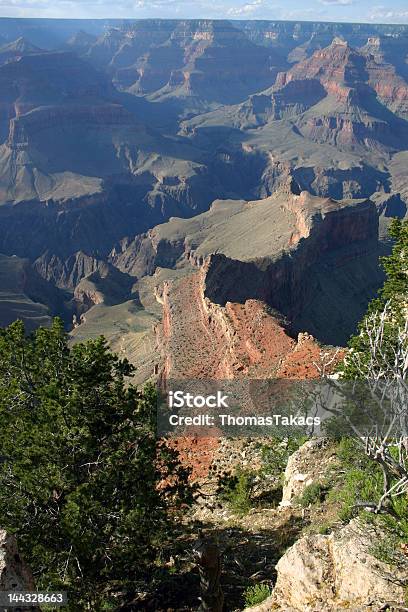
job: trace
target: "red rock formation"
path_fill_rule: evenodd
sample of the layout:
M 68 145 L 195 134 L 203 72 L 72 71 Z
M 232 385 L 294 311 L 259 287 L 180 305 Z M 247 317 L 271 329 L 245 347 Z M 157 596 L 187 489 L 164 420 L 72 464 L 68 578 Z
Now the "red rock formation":
M 240 105 L 233 119 L 237 127 L 248 128 L 262 125 L 271 120 L 299 116 L 297 126 L 302 135 L 314 141 L 332 144 L 350 149 L 360 145 L 378 148 L 401 148 L 401 142 L 407 135 L 403 124 L 384 109 L 383 105 L 402 118 L 408 114 L 408 84 L 397 72 L 398 61 L 394 57 L 392 63 L 386 60 L 386 53 L 372 53 L 373 43 L 360 50 L 354 49 L 341 39 L 337 38 L 328 47 L 316 50 L 312 56 L 294 65 L 289 71 L 278 74 L 275 84 L 270 90 L 250 97 L 248 101 Z M 319 110 L 313 113 L 313 109 L 324 97 L 328 98 Z M 312 110 L 303 117 L 308 108 Z
M 275 86 L 276 89 L 280 88 L 295 80 L 312 79 L 316 79 L 323 85 L 327 92 L 333 94 L 341 101 L 347 101 L 351 87 L 355 87 L 359 83 L 365 81 L 365 64 L 364 57 L 357 51 L 353 49 L 344 41 L 337 38 L 333 40 L 332 44 L 324 49 L 315 51 L 312 57 L 298 63 L 288 72 L 279 74 Z
M 166 284 L 163 293 L 163 322 L 158 331 L 158 340 L 164 361 L 162 377 L 166 379 L 219 379 L 284 377 L 293 378 L 315 378 L 320 375 L 315 363 L 319 363 L 320 347 L 311 336 L 300 336 L 297 342 L 289 336 L 281 319 L 277 313 L 273 314 L 262 301 L 249 299 L 242 304 L 228 302 L 224 307 L 213 303 L 203 294 L 203 284 L 205 273 L 204 269 L 179 281 Z
M 166 285 L 163 297 L 163 321 L 157 332 L 164 363 L 162 379 L 228 379 L 245 378 L 262 379 L 266 378 L 317 379 L 321 375 L 319 369 L 323 359 L 321 346 L 309 334 L 300 334 L 297 341 L 289 336 L 277 315 L 272 315 L 264 303 L 256 300 L 248 300 L 244 304 L 228 303 L 223 308 L 203 298 L 202 280 L 203 272 L 199 272 L 178 282 Z M 220 439 L 212 435 L 206 438 L 200 431 L 196 437 L 192 436 L 170 439 L 169 444 L 178 450 L 182 464 L 191 469 L 191 479 L 199 481 L 208 477 L 209 469 L 217 455 Z M 333 369 L 343 356 L 331 348 L 328 352 L 333 358 Z
M 178 280 L 166 282 L 157 297 L 163 307 L 163 320 L 157 331 L 158 346 L 162 356 L 162 380 L 200 379 L 204 380 L 259 379 L 316 379 L 320 377 L 322 364 L 332 359 L 331 368 L 335 368 L 345 352 L 324 348 L 309 334 L 301 333 L 295 340 L 289 333 L 281 315 L 267 306 L 264 300 L 285 300 L 292 291 L 294 311 L 302 305 L 308 293 L 301 286 L 308 275 L 307 271 L 312 262 L 334 249 L 369 239 L 376 229 L 375 212 L 372 204 L 361 202 L 357 205 L 343 204 L 341 209 L 330 199 L 317 201 L 305 192 L 298 196 L 287 197 L 286 205 L 296 216 L 297 229 L 292 236 L 293 245 L 297 245 L 292 254 L 292 264 L 284 256 L 269 267 L 264 263 L 257 268 L 254 263 L 231 260 L 221 254 L 210 256 L 199 270 Z M 198 438 L 178 439 L 178 445 L 184 463 L 193 468 L 192 478 L 201 478 L 206 475 L 216 448 L 214 438 Z M 257 299 L 251 293 L 255 290 L 258 294 Z

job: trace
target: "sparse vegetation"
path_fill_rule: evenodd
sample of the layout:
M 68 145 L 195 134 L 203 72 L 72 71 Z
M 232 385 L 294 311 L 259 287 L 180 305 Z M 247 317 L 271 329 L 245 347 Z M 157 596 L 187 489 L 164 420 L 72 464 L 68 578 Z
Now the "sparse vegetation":
M 305 507 L 322 502 L 327 494 L 328 486 L 320 482 L 316 482 L 312 483 L 305 488 L 301 496 L 297 500 L 300 505 L 305 508 Z
M 344 438 L 339 441 L 336 451 L 338 462 L 338 469 L 340 476 L 336 485 L 329 491 L 328 496 L 329 502 L 339 502 L 339 519 L 345 522 L 349 520 L 358 513 L 357 503 L 361 501 L 369 501 L 373 499 L 378 500 L 381 494 L 381 471 L 378 466 L 373 465 L 369 458 L 365 455 L 357 441 L 352 438 Z
M 385 563 L 392 566 L 398 564 L 398 560 L 396 554 L 397 549 L 399 544 L 398 539 L 394 534 L 390 533 L 387 537 L 378 542 L 374 543 L 370 551 L 376 558 Z
M 258 470 L 238 469 L 232 474 L 228 472 L 222 474 L 218 479 L 218 486 L 217 495 L 220 500 L 226 502 L 234 513 L 241 516 L 249 512 L 251 508 L 262 503 L 269 505 L 276 505 L 281 498 L 284 471 L 289 457 L 302 445 L 306 438 L 305 437 L 282 439 L 283 438 L 268 439 L 268 443 L 260 446 L 261 466 Z
M 374 300 L 360 326 L 358 334 L 351 339 L 349 352 L 341 369 L 341 374 L 344 379 L 370 381 L 370 393 L 368 399 L 378 411 L 401 428 L 396 434 L 390 425 L 375 428 L 375 432 L 361 432 L 354 442 L 343 443 L 339 456 L 347 467 L 344 486 L 340 493 L 344 498 L 343 519 L 348 518 L 357 506 L 379 515 L 387 515 L 387 520 L 394 523 L 394 528 L 404 532 L 407 519 L 408 469 L 408 449 L 404 432 L 408 423 L 407 407 L 408 389 L 407 383 L 408 363 L 408 222 L 394 220 L 389 233 L 395 240 L 392 254 L 382 260 L 387 279 L 378 299 Z
M 318 528 L 317 531 L 320 535 L 326 535 L 329 533 L 330 533 L 332 525 L 328 522 L 324 521 L 326 522 L 321 523 Z
M 218 488 L 218 496 L 229 505 L 232 511 L 238 515 L 243 515 L 249 512 L 252 506 L 252 495 L 257 473 L 253 471 L 238 469 L 234 475 L 226 474 L 219 479 Z
M 283 439 L 277 438 L 273 440 L 268 440 L 268 443 L 263 445 L 262 450 L 262 462 L 263 460 L 262 474 L 271 475 L 281 480 L 282 481 L 284 472 L 289 458 L 295 451 L 299 449 L 308 438 L 304 436 L 297 437 L 291 437 Z
M 270 596 L 272 592 L 269 586 L 263 583 L 261 583 L 248 587 L 244 593 L 244 599 L 246 607 L 251 607 L 259 604 L 266 600 Z
M 349 345 L 350 351 L 340 368 L 344 378 L 352 380 L 365 378 L 372 379 L 381 368 L 381 377 L 395 378 L 396 356 L 396 351 L 406 350 L 408 340 L 406 326 L 407 321 L 406 310 L 408 303 L 408 221 L 402 222 L 397 218 L 392 222 L 389 232 L 395 243 L 391 256 L 382 258 L 381 262 L 387 276 L 386 280 L 378 298 L 372 301 L 365 316 L 359 326 L 358 333 L 350 339 Z M 381 333 L 376 342 L 373 333 L 381 324 Z M 401 372 L 403 380 L 406 376 L 406 369 Z

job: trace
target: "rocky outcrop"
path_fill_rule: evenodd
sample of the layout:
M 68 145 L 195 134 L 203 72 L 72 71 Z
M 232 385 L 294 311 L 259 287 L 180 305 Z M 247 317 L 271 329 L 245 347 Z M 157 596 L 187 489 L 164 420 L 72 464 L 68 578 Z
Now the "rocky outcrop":
M 385 537 L 385 533 L 378 527 L 354 519 L 349 525 L 330 535 L 314 535 L 302 537 L 284 555 L 277 564 L 277 581 L 272 597 L 259 606 L 246 610 L 253 612 L 267 612 L 271 610 L 277 610 L 297 612 L 337 612 L 343 609 L 350 609 L 356 612 L 371 610 L 378 612 L 385 609 L 403 609 L 406 574 L 401 568 L 392 567 L 374 557 L 373 551 L 375 544 Z
M 162 365 L 161 378 L 166 379 L 226 379 L 247 378 L 260 379 L 277 377 L 282 378 L 319 378 L 319 372 L 315 364 L 320 362 L 320 347 L 314 339 L 301 337 L 296 341 L 288 334 L 281 316 L 273 312 L 260 300 L 249 299 L 243 303 L 227 303 L 223 306 L 213 303 L 203 295 L 202 273 L 198 272 L 177 281 L 166 283 L 160 299 L 163 306 L 162 324 L 156 330 Z
M 330 115 L 308 118 L 304 123 L 302 120 L 300 127 L 302 134 L 311 140 L 316 142 L 325 143 L 341 147 L 354 147 L 362 144 L 376 146 L 387 146 L 399 148 L 399 142 L 395 134 L 390 133 L 389 126 L 382 122 L 376 122 L 373 130 L 373 121 L 368 116 L 362 119 L 352 118 L 347 112 L 346 116 L 338 115 Z
M 389 36 L 375 36 L 369 38 L 366 44 L 361 48 L 361 52 L 367 57 L 367 65 L 370 78 L 370 84 L 376 92 L 380 100 L 389 108 L 398 115 L 404 118 L 408 117 L 408 86 L 407 82 L 408 74 L 408 70 L 406 61 L 408 40 L 406 36 L 395 37 Z
M 304 298 L 307 291 L 306 270 L 313 265 L 328 252 L 355 243 L 365 243 L 364 249 L 370 241 L 375 240 L 378 234 L 378 220 L 375 207 L 370 201 L 339 205 L 329 200 L 317 202 L 306 193 L 288 198 L 286 206 L 298 215 L 298 238 L 305 237 L 290 254 L 286 253 L 274 262 L 266 259 L 250 262 L 233 260 L 220 254 L 210 256 L 205 265 L 205 296 L 215 303 L 242 302 L 250 298 L 263 300 L 293 320 L 296 316 L 297 305 L 304 303 Z M 246 283 L 241 282 L 243 278 L 247 279 Z
M 278 77 L 276 83 L 276 88 L 281 87 L 293 80 L 304 79 L 318 79 L 327 90 L 330 90 L 331 85 L 337 84 L 338 88 L 335 93 L 338 95 L 339 100 L 344 99 L 348 92 L 347 84 L 355 85 L 356 82 L 363 82 L 365 76 L 364 71 L 365 65 L 364 58 L 358 51 L 354 49 L 342 38 L 335 37 L 330 45 L 324 49 L 315 51 L 311 57 L 297 64 L 286 73 L 281 73 Z M 340 87 L 344 83 L 344 88 Z
M 153 20 L 125 24 L 119 27 L 113 25 L 105 29 L 97 38 L 86 45 L 83 56 L 90 62 L 99 68 L 104 68 L 109 70 L 120 85 L 132 85 L 137 77 L 136 63 L 138 59 L 148 52 L 152 48 L 165 42 L 169 37 L 172 30 L 171 23 L 163 22 L 159 24 Z M 132 70 L 133 78 L 130 82 L 126 72 Z
M 173 268 L 179 259 L 183 257 L 188 249 L 186 244 L 185 239 L 176 237 L 168 239 L 162 239 L 160 235 L 160 229 L 155 228 L 146 233 L 138 236 L 128 244 L 122 243 L 122 251 L 115 248 L 111 254 L 111 261 L 120 269 L 138 277 L 153 274 L 157 267 Z
M 83 30 L 79 30 L 72 36 L 68 39 L 67 44 L 68 47 L 77 52 L 84 52 L 88 50 L 96 41 L 97 37 Z
M 17 201 L 17 206 L 0 206 L 0 227 L 6 229 L 0 233 L 0 252 L 21 255 L 36 259 L 48 251 L 65 259 L 80 251 L 97 254 L 100 258 L 107 257 L 112 248 L 128 237 L 139 235 L 159 223 L 166 221 L 172 215 L 188 217 L 207 209 L 214 196 L 215 186 L 208 186 L 208 177 L 196 174 L 192 167 L 190 176 L 178 185 L 167 185 L 149 172 L 135 176 L 123 174 L 114 178 L 98 179 L 69 172 L 44 175 L 27 160 L 13 158 L 7 160 L 7 174 L 4 181 L 0 180 L 0 194 L 9 199 L 13 196 Z M 98 149 L 98 154 L 103 155 L 103 151 L 114 157 L 113 148 Z M 94 159 L 87 156 L 83 163 L 94 165 Z M 109 168 L 110 160 L 104 159 L 105 169 Z M 95 171 L 88 167 L 90 174 Z M 104 171 L 101 163 L 99 171 Z M 163 164 L 172 162 L 166 159 Z
M 321 50 L 315 51 L 312 56 L 296 64 L 290 71 L 279 75 L 274 88 L 281 92 L 291 83 L 306 79 L 317 80 L 328 96 L 322 113 L 315 113 L 299 121 L 298 126 L 304 136 L 315 141 L 350 148 L 363 144 L 376 143 L 376 146 L 400 149 L 401 145 L 401 136 L 406 139 L 407 133 L 403 122 L 399 122 L 397 117 L 384 112 L 377 100 L 399 116 L 404 117 L 408 107 L 408 86 L 405 80 L 397 74 L 395 66 L 386 62 L 384 56 L 380 61 L 380 55 L 372 55 L 367 48 L 361 51 L 352 48 L 343 39 L 335 38 L 331 45 Z
M 325 97 L 326 93 L 320 82 L 316 79 L 303 79 L 289 82 L 280 88 L 273 88 L 262 93 L 251 96 L 248 100 L 239 106 L 234 125 L 241 129 L 245 129 L 259 127 L 273 120 L 278 120 L 297 116 L 304 112 L 316 104 Z
M 22 558 L 19 553 L 15 536 L 8 534 L 5 530 L 0 530 L 0 591 L 35 591 L 34 581 L 32 573 Z
M 364 163 L 348 167 L 339 168 L 339 167 L 328 168 L 321 165 L 307 166 L 300 166 L 290 171 L 294 181 L 298 184 L 301 189 L 309 192 L 314 195 L 324 197 L 330 197 L 336 199 L 370 198 L 371 194 L 375 194 L 380 191 L 390 192 L 390 174 L 383 170 L 378 169 Z
M 28 332 L 38 325 L 49 325 L 51 315 L 65 315 L 64 294 L 52 284 L 42 278 L 27 259 L 22 259 L 14 256 L 10 257 L 0 254 L 0 325 L 5 327 L 17 319 L 24 320 Z
M 111 96 L 114 91 L 105 75 L 95 70 L 74 54 L 69 52 L 39 52 L 28 54 L 20 54 L 15 60 L 0 66 L 0 81 L 2 85 L 2 92 L 1 96 L 12 104 L 17 101 L 16 114 L 21 111 L 26 112 L 31 108 L 58 103 L 83 100 L 91 103 L 99 99 L 105 100 Z
M 107 265 L 82 278 L 74 290 L 74 300 L 78 312 L 83 313 L 94 305 L 98 304 L 115 305 L 137 297 L 132 292 L 133 278 L 121 272 L 112 266 Z
M 64 259 L 50 252 L 46 252 L 34 262 L 34 267 L 42 277 L 50 281 L 58 287 L 63 289 L 72 290 L 78 285 L 81 280 L 97 271 L 103 274 L 107 274 L 111 266 L 102 260 L 87 254 L 81 251 L 78 251 L 68 258 Z
M 133 273 L 151 274 L 161 266 L 167 269 L 167 281 L 155 290 L 156 299 L 163 306 L 163 323 L 157 329 L 164 378 L 217 378 L 262 377 L 313 378 L 319 374 L 312 362 L 318 362 L 320 349 L 311 335 L 301 334 L 296 341 L 287 333 L 296 331 L 299 317 L 303 317 L 301 330 L 310 330 L 313 314 L 307 308 L 315 293 L 316 272 L 333 260 L 333 265 L 354 267 L 370 243 L 376 259 L 378 220 L 375 205 L 368 201 L 340 203 L 311 197 L 305 193 L 297 197 L 286 191 L 286 195 L 253 202 L 216 202 L 209 212 L 190 220 L 173 219 L 145 235 L 139 242 L 123 252 L 116 261 Z M 348 325 L 331 330 L 332 334 L 348 333 Z M 338 294 L 331 307 L 339 312 Z M 255 243 L 251 240 L 254 230 L 257 234 Z M 342 282 L 342 297 L 347 286 Z M 355 293 L 355 287 L 351 285 L 349 291 Z M 212 254 L 206 256 L 207 248 Z
M 111 254 L 111 261 L 122 270 L 137 276 L 152 274 L 157 267 L 172 268 L 189 264 L 198 268 L 204 265 L 209 274 L 213 264 L 225 254 L 229 259 L 247 263 L 265 271 L 271 261 L 283 259 L 282 253 L 291 249 L 296 257 L 295 248 L 301 239 L 308 239 L 308 245 L 318 243 L 321 250 L 313 256 L 305 255 L 310 264 L 328 248 L 332 249 L 359 241 L 375 239 L 377 226 L 375 207 L 370 201 L 336 202 L 330 199 L 314 198 L 306 192 L 296 196 L 296 182 L 285 164 L 275 163 L 275 179 L 279 174 L 283 185 L 269 197 L 251 202 L 226 200 L 215 200 L 209 211 L 188 220 L 174 218 L 129 242 L 123 242 L 120 249 L 114 249 Z M 256 296 L 246 296 L 264 299 L 265 293 L 260 293 Z M 209 288 L 208 296 L 211 300 L 214 296 Z M 252 236 L 255 230 L 257 234 L 255 243 Z
M 27 45 L 20 41 L 16 41 L 9 50 L 14 56 L 2 64 L 0 51 L 0 107 L 2 111 L 0 115 L 0 131 L 1 143 L 6 139 L 10 142 L 15 142 L 17 125 L 9 122 L 31 111 L 35 108 L 75 104 L 81 105 L 96 104 L 112 97 L 113 89 L 106 77 L 94 70 L 84 62 L 71 53 L 51 52 L 27 52 Z
M 44 106 L 19 115 L 10 121 L 8 145 L 11 149 L 18 149 L 29 148 L 30 140 L 44 130 L 66 128 L 83 125 L 86 130 L 95 127 L 125 126 L 133 123 L 133 117 L 122 106 L 112 104 L 100 105 L 94 106 L 77 106 L 73 105 L 61 106 Z
M 322 111 L 330 117 L 340 114 L 344 121 L 353 119 L 351 112 L 359 96 L 367 95 L 366 57 L 357 50 L 352 49 L 343 39 L 335 38 L 327 48 L 316 50 L 311 57 L 297 63 L 289 71 L 279 73 L 273 86 L 259 94 L 251 95 L 248 100 L 237 106 L 230 114 L 231 126 L 243 129 L 262 126 L 275 120 L 300 117 L 309 109 L 317 105 L 324 99 L 329 97 L 332 101 L 326 100 Z M 350 126 L 344 126 L 344 132 L 350 131 Z M 341 112 L 348 116 L 342 117 Z M 339 131 L 343 126 L 337 126 Z
M 370 53 L 371 47 L 360 49 L 352 48 L 345 39 L 337 36 L 324 48 L 318 48 L 311 56 L 296 63 L 287 71 L 279 73 L 273 86 L 267 90 L 251 96 L 244 102 L 234 107 L 217 110 L 201 118 L 197 118 L 183 124 L 184 131 L 193 135 L 205 135 L 205 128 L 219 123 L 244 130 L 272 125 L 277 120 L 284 121 L 287 128 L 315 143 L 332 145 L 347 151 L 374 149 L 382 154 L 395 150 L 405 149 L 408 138 L 408 130 L 405 121 L 408 105 L 408 84 L 401 74 L 407 74 L 401 67 L 404 63 L 399 57 Z
M 119 83 L 121 87 L 126 87 L 131 92 L 135 94 L 144 94 L 153 92 L 162 88 L 169 84 L 172 86 L 182 84 L 184 76 L 182 71 L 184 55 L 182 47 L 171 40 L 171 43 L 163 44 L 150 48 L 148 52 L 141 56 L 133 66 L 123 67 L 115 72 L 115 81 Z M 118 61 L 115 57 L 115 65 Z M 179 74 L 179 79 L 175 76 Z
M 380 36 L 389 39 L 403 39 L 407 32 L 407 25 L 362 24 L 340 23 L 296 21 L 247 21 L 243 20 L 234 22 L 236 26 L 242 28 L 250 39 L 258 44 L 262 44 L 272 47 L 287 57 L 291 63 L 297 61 L 302 60 L 312 55 L 317 49 L 321 49 L 329 45 L 334 38 L 338 37 L 356 48 L 364 45 L 369 37 L 375 37 Z
M 130 298 L 132 286 L 135 279 L 119 270 L 105 261 L 79 251 L 66 259 L 47 253 L 35 261 L 34 266 L 37 272 L 45 279 L 60 288 L 73 294 L 73 301 L 71 305 L 78 314 L 83 313 L 95 304 L 104 303 L 110 305 L 125 301 Z
M 0 65 L 7 62 L 25 55 L 36 53 L 40 53 L 43 51 L 34 45 L 28 40 L 23 37 L 19 37 L 19 38 L 12 42 L 4 45 L 0 47 Z
M 301 496 L 305 489 L 312 484 L 322 482 L 326 479 L 330 463 L 336 458 L 331 455 L 326 456 L 325 450 L 329 441 L 321 437 L 307 441 L 293 454 L 289 458 L 285 471 L 281 506 L 288 506 L 297 499 L 296 498 Z
M 273 58 L 267 50 L 250 42 L 243 33 L 227 22 L 209 22 L 200 22 L 194 33 L 192 43 L 188 45 L 185 51 L 186 65 L 183 69 L 183 81 L 182 88 L 194 94 L 200 94 L 204 99 L 208 98 L 225 103 L 232 103 L 245 98 L 246 92 L 255 91 L 271 85 L 277 72 L 275 61 L 281 62 L 278 57 Z

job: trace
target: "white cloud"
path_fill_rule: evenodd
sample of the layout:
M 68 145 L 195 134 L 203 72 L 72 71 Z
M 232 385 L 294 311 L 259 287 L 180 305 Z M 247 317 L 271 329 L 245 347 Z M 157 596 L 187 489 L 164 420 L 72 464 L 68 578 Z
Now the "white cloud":
M 323 4 L 327 6 L 349 6 L 353 4 L 354 4 L 354 0 L 320 0 L 321 4 Z
M 370 16 L 370 20 L 375 22 L 398 23 L 408 23 L 408 10 L 390 10 L 383 6 L 376 6 Z
M 0 0 L 0 16 L 28 17 L 115 18 L 182 18 L 261 19 L 345 21 L 365 21 L 391 23 L 408 23 L 407 0 L 310 0 L 306 2 L 302 0 L 114 0 L 41 0 Z
M 228 10 L 228 14 L 232 16 L 239 16 L 251 14 L 258 11 L 260 7 L 264 5 L 264 0 L 254 0 L 244 5 L 239 7 L 233 7 Z
M 278 18 L 280 10 L 280 8 L 268 0 L 253 0 L 240 6 L 234 6 L 228 9 L 227 14 L 230 17 L 236 17 L 249 18 L 257 16 L 265 16 L 265 19 L 273 13 L 272 17 Z

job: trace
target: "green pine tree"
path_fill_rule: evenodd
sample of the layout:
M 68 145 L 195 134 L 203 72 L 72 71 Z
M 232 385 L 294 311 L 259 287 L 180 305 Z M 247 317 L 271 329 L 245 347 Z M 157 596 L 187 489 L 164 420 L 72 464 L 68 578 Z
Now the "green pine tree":
M 138 580 L 150 582 L 162 550 L 171 535 L 172 517 L 179 504 L 191 502 L 191 492 L 187 484 L 187 473 L 181 467 L 175 454 L 163 444 L 158 444 L 155 435 L 156 392 L 151 385 L 140 391 L 127 382 L 133 371 L 133 367 L 110 352 L 103 338 L 69 347 L 61 321 L 56 319 L 51 329 L 40 328 L 30 337 L 26 337 L 23 324 L 18 321 L 0 332 L 0 526 L 17 535 L 20 549 L 34 572 L 38 590 L 68 590 L 72 610 L 103 609 L 115 588 L 130 589 Z

